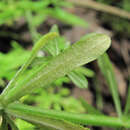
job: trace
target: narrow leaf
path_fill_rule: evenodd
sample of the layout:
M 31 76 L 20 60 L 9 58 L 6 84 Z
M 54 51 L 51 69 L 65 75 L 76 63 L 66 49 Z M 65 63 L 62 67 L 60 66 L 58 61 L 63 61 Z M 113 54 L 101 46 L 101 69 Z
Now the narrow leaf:
M 56 24 L 52 26 L 50 32 L 55 32 L 59 34 L 59 30 L 57 25 Z
M 73 71 L 71 71 L 68 75 L 69 77 L 74 83 L 77 87 L 82 88 L 88 88 L 88 82 L 86 78 L 83 74 Z
M 122 114 L 120 101 L 119 97 L 118 88 L 117 82 L 115 78 L 115 74 L 114 74 L 112 65 L 110 60 L 107 54 L 105 52 L 105 54 L 101 56 L 98 60 L 98 63 L 100 68 L 106 79 L 109 86 L 110 92 L 111 90 L 112 95 L 115 105 L 117 112 L 120 118 Z
M 43 49 L 49 53 L 50 55 L 55 56 L 62 52 L 65 48 L 66 49 L 67 44 L 65 39 L 61 36 L 60 35 L 53 40 L 48 43 Z M 59 31 L 57 26 L 55 25 L 53 25 L 50 31 L 50 32 L 54 32 L 58 34 L 59 34 Z
M 59 8 L 55 8 L 55 10 L 52 10 L 48 11 L 48 14 L 55 18 L 61 20 L 59 21 L 65 22 L 72 25 L 78 25 L 83 27 L 87 27 L 88 25 L 88 23 L 80 18 L 74 15 L 63 10 Z
M 79 72 L 83 74 L 88 77 L 94 77 L 95 74 L 92 70 L 82 66 L 74 70 L 77 72 Z
M 2 96 L 5 96 L 8 92 L 10 90 L 13 88 L 18 79 L 24 72 L 31 63 L 35 58 L 36 57 L 39 50 L 44 46 L 45 46 L 46 43 L 48 43 L 48 41 L 54 39 L 58 34 L 54 32 L 53 33 L 49 33 L 43 36 L 34 46 L 32 50 L 32 52 L 30 56 L 23 66 L 21 68 L 16 74 L 13 79 L 12 79 L 4 90 L 4 93 L 3 91 Z

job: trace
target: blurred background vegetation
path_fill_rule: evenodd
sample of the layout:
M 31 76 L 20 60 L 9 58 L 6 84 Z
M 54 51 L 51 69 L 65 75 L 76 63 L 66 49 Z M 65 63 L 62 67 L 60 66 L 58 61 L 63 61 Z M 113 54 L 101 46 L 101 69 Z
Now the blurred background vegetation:
M 130 23 L 128 19 L 123 19 L 119 17 L 116 17 L 112 15 L 104 13 L 101 14 L 99 14 L 102 22 L 104 25 L 105 27 L 105 24 L 107 28 L 114 30 L 114 33 L 115 31 L 116 35 L 120 35 L 117 37 L 123 37 L 121 36 L 129 38 L 130 34 Z M 111 0 L 107 1 L 103 0 L 95 0 L 98 2 L 113 6 L 114 6 L 126 11 L 130 11 L 130 1 L 128 0 Z

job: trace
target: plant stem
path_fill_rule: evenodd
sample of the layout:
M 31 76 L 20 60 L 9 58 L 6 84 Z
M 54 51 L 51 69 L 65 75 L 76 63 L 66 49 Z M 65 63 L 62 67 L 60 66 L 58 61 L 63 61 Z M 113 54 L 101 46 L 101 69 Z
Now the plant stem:
M 47 44 L 49 40 L 53 39 L 58 36 L 58 34 L 54 32 L 50 32 L 52 33 L 49 33 L 43 36 L 34 46 L 31 53 L 29 58 L 28 59 L 25 63 L 19 70 L 15 75 L 14 77 L 9 83 L 0 96 L 0 99 L 2 103 L 2 99 L 6 96 L 7 96 L 8 92 L 14 87 L 18 79 L 24 72 L 32 62 L 35 58 L 36 57 L 38 52 L 41 48 L 45 46 L 45 44 Z M 4 106 L 4 101 L 3 104 Z
M 33 19 L 32 12 L 30 11 L 26 11 L 25 17 L 26 17 L 28 24 L 29 31 L 30 31 L 33 43 L 34 44 L 38 39 L 38 34 L 36 28 L 32 25 L 33 21 Z
M 79 114 L 64 112 L 52 110 L 45 110 L 37 108 L 30 106 L 25 105 L 17 103 L 13 103 L 9 105 L 8 106 L 5 110 L 6 113 L 13 116 L 26 120 L 31 121 L 37 119 L 41 119 L 41 120 L 46 117 L 59 120 L 66 120 L 74 123 L 86 125 L 99 126 L 117 127 L 123 127 L 130 128 L 130 120 L 129 118 L 125 119 L 125 118 L 121 120 L 120 118 L 106 116 L 100 115 L 83 114 Z
M 126 11 L 122 10 L 118 8 L 103 4 L 102 3 L 98 3 L 92 0 L 86 0 L 88 1 L 82 0 L 67 0 L 69 1 L 76 5 L 81 5 L 79 6 L 87 7 L 100 11 L 108 13 L 119 16 L 120 17 L 121 17 L 125 18 L 130 19 L 130 13 Z

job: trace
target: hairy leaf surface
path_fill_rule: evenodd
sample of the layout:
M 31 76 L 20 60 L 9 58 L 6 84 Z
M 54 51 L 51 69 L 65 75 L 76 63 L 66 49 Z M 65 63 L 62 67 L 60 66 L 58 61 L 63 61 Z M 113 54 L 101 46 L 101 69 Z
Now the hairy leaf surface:
M 81 40 L 74 44 L 69 48 L 67 49 L 62 53 L 57 56 L 56 56 L 43 68 L 41 67 L 38 71 L 38 72 L 31 75 L 31 81 L 29 75 L 25 80 L 25 81 L 11 89 L 8 93 L 4 98 L 3 101 L 6 101 L 6 104 L 10 103 L 31 92 L 35 89 L 39 87 L 44 87 L 50 84 L 57 79 L 65 75 L 76 68 L 80 66 L 90 62 L 96 59 L 101 55 L 109 48 L 110 44 L 110 38 L 107 36 L 103 34 L 90 34 L 90 35 L 82 40 Z

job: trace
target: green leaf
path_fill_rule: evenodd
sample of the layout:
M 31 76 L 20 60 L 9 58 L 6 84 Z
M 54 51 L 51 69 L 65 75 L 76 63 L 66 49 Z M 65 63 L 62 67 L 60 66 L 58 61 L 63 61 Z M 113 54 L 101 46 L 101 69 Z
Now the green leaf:
M 90 77 L 94 77 L 95 74 L 92 70 L 82 66 L 74 70 L 77 72 L 79 72 L 86 76 L 92 78 Z
M 69 48 L 64 51 L 64 52 L 59 54 L 59 55 L 54 57 L 46 66 L 39 68 L 38 72 L 26 77 L 26 78 L 22 83 L 17 85 L 11 89 L 8 93 L 3 92 L 3 95 L 5 95 L 1 97 L 3 102 L 7 104 L 19 99 L 21 97 L 31 92 L 40 87 L 44 87 L 47 86 L 57 79 L 65 75 L 76 68 L 80 66 L 90 62 L 96 59 L 101 55 L 109 48 L 110 44 L 110 38 L 107 36 L 103 34 L 96 34 L 91 37 L 86 38 L 85 40 L 81 40 L 74 44 Z
M 73 25 L 78 25 L 83 27 L 87 27 L 88 25 L 88 23 L 80 18 L 76 16 L 61 9 L 57 7 L 57 8 L 54 9 L 56 10 L 50 10 L 48 13 L 48 14 L 57 19 L 58 19 L 63 22 Z
M 18 68 L 26 61 L 30 54 L 30 51 L 24 50 L 24 48 L 23 48 L 17 43 L 13 41 L 12 44 L 11 42 L 12 47 L 11 51 L 5 54 L 4 53 L 0 53 L 0 70 L 1 68 L 0 74 L 0 78 L 7 78 L 5 79 L 11 80 L 13 76 L 14 76 L 17 71 Z
M 50 56 L 46 57 L 36 57 L 32 63 L 31 63 L 30 67 L 34 67 L 32 68 L 37 67 L 39 67 L 44 64 L 43 63 L 46 65 L 52 58 L 51 56 L 49 57 Z
M 65 41 L 61 41 L 62 37 L 56 37 L 55 39 L 45 46 L 45 48 L 52 56 L 56 56 L 62 52 L 62 50 L 64 50 L 66 42 Z M 69 73 L 68 76 L 75 84 L 77 86 L 80 88 L 87 88 L 88 86 L 88 82 L 84 75 L 85 74 L 83 74 L 78 71 L 73 71 Z M 59 31 L 57 25 L 53 25 L 50 31 L 51 32 L 57 32 L 59 35 Z M 63 48 L 60 47 L 62 44 Z M 84 70 L 85 72 L 85 67 Z M 83 69 L 82 70 L 83 72 Z
M 32 124 L 20 119 L 16 119 L 15 122 L 18 127 L 19 130 L 34 130 L 35 128 L 34 124 L 33 126 Z
M 6 109 L 8 114 L 9 114 L 22 119 L 30 122 L 36 124 L 43 126 L 49 127 L 53 129 L 60 130 L 71 130 L 75 129 L 80 130 L 87 130 L 87 129 L 82 127 L 82 126 L 70 123 L 70 122 L 60 119 L 57 119 L 50 116 L 44 115 L 46 114 L 40 113 L 42 112 L 41 109 L 36 109 L 32 107 L 26 105 L 18 104 L 17 103 L 12 105 L 11 105 Z M 15 107 L 12 106 L 14 106 L 15 104 Z
M 49 124 L 46 125 L 52 124 L 53 126 L 58 125 L 56 121 L 59 120 L 59 123 L 61 120 L 61 124 L 65 121 L 68 121 L 74 123 L 86 125 L 99 126 L 116 127 L 123 127 L 130 128 L 130 118 L 125 118 L 125 117 L 121 119 L 117 117 L 112 117 L 103 115 L 85 114 L 79 114 L 62 111 L 49 110 L 41 109 L 30 106 L 25 105 L 17 103 L 11 103 L 13 104 L 9 104 L 5 109 L 5 112 L 8 114 L 13 116 L 19 118 L 33 122 L 40 124 L 45 124 L 45 122 Z M 75 128 L 81 128 L 79 126 L 75 125 L 74 129 Z M 62 125 L 61 125 L 58 126 L 63 128 Z M 81 129 L 77 129 L 79 130 Z
M 51 55 L 54 56 L 59 55 L 59 54 L 70 46 L 71 45 L 67 43 L 64 37 L 60 36 L 59 32 L 57 25 L 53 25 L 50 31 L 51 32 L 55 32 L 59 34 L 59 36 L 54 39 L 53 41 L 49 41 L 49 42 L 43 49 Z
M 9 90 L 11 90 L 15 85 L 19 77 L 22 75 L 29 65 L 30 65 L 37 55 L 37 54 L 42 47 L 43 49 L 43 45 L 44 47 L 46 43 L 47 44 L 49 40 L 54 39 L 57 35 L 58 37 L 58 34 L 54 32 L 50 33 L 49 33 L 45 35 L 35 44 L 33 48 L 30 56 L 26 62 L 25 63 L 16 74 L 13 79 L 12 79 L 4 90 L 3 96 L 7 94 Z
M 76 71 L 71 71 L 68 75 L 69 77 L 74 83 L 77 87 L 82 88 L 88 88 L 88 82 L 86 78 L 83 74 L 75 72 Z
M 58 130 L 56 129 L 51 127 L 43 126 L 38 129 L 39 130 Z
M 59 31 L 58 26 L 55 24 L 51 27 L 50 32 L 55 32 L 59 34 L 60 34 Z
M 44 13 L 38 12 L 40 13 L 36 13 L 38 14 L 32 17 L 33 20 L 32 25 L 32 26 L 36 28 L 37 27 L 42 23 L 43 23 L 43 20 L 44 22 L 47 18 L 47 17 Z
M 105 54 L 101 56 L 98 60 L 98 63 L 101 70 L 104 75 L 107 82 L 110 90 L 112 94 L 113 99 L 115 104 L 116 109 L 119 116 L 120 118 L 122 114 L 120 100 L 118 91 L 118 87 L 117 82 L 115 78 L 115 73 L 114 75 L 113 67 L 109 58 L 107 54 L 105 52 Z
M 65 83 L 69 83 L 70 81 L 70 79 L 66 76 L 59 78 L 53 83 L 57 86 L 62 86 L 64 82 Z

